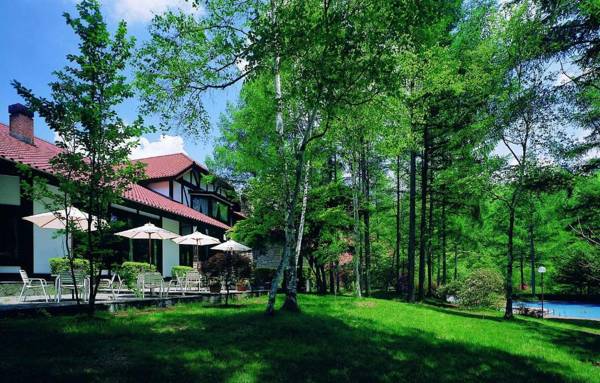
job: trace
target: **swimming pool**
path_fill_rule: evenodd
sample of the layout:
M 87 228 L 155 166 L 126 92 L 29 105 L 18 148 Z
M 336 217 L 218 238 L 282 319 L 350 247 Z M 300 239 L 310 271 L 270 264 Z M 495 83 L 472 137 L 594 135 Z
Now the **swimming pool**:
M 572 301 L 544 301 L 544 309 L 549 310 L 550 316 L 557 317 L 564 317 L 600 320 L 600 304 L 587 303 Z M 515 307 L 523 306 L 526 307 L 541 308 L 541 301 L 536 302 L 514 302 Z

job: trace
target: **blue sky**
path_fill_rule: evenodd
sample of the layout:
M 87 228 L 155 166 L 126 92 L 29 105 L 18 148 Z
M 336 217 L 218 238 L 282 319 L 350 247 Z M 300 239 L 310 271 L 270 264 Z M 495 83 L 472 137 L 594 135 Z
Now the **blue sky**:
M 65 11 L 75 14 L 75 0 L 0 0 L 0 70 L 0 122 L 8 123 L 8 105 L 23 101 L 9 83 L 15 79 L 32 89 L 37 95 L 47 96 L 49 92 L 48 83 L 53 80 L 52 72 L 67 65 L 66 55 L 77 51 L 77 38 L 66 24 L 62 15 Z M 228 90 L 215 92 L 206 96 L 205 100 L 213 125 L 213 131 L 206 137 L 194 140 L 190 137 L 179 137 L 176 131 L 166 133 L 167 137 L 160 139 L 160 133 L 154 133 L 143 138 L 140 148 L 135 153 L 138 157 L 156 154 L 165 154 L 184 150 L 193 158 L 201 162 L 212 152 L 212 139 L 216 131 L 215 125 L 220 115 L 224 110 L 228 101 L 236 101 L 240 86 Z M 103 0 L 103 11 L 109 27 L 113 28 L 119 20 L 123 19 L 127 21 L 130 34 L 136 37 L 138 44 L 147 38 L 147 26 L 153 14 L 162 12 L 169 7 L 181 7 L 187 11 L 194 12 L 184 0 Z M 42 119 L 36 116 L 35 121 L 35 135 L 50 141 L 54 141 L 54 134 L 46 125 Z M 136 116 L 138 103 L 131 99 L 118 110 L 125 121 L 132 121 Z M 155 119 L 150 117 L 145 120 L 151 124 Z

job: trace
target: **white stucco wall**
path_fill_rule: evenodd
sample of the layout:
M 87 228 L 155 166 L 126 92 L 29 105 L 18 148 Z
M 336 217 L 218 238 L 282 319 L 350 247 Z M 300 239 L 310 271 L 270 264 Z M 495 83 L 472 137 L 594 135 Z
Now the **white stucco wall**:
M 178 202 L 182 202 L 181 197 L 181 185 L 179 182 L 175 181 L 173 183 L 173 199 Z
M 179 265 L 179 246 L 170 240 L 162 240 L 163 252 L 162 260 L 163 266 L 163 277 L 171 276 L 171 267 Z M 162 227 L 165 229 L 178 234 L 180 233 L 179 228 L 179 222 L 177 221 L 162 217 Z
M 34 273 L 50 273 L 49 258 L 62 257 L 65 255 L 65 244 L 64 235 L 56 235 L 57 230 L 51 229 L 43 229 L 33 224 L 33 247 L 34 261 L 33 263 Z M 41 200 L 35 200 L 33 204 L 33 213 L 36 214 L 42 213 L 48 211 Z
M 20 180 L 19 176 L 7 175 L 0 174 L 0 204 L 18 206 L 20 205 Z
M 169 197 L 169 182 L 167 181 L 159 181 L 161 182 L 156 182 L 148 184 L 148 186 L 150 189 L 163 195 Z

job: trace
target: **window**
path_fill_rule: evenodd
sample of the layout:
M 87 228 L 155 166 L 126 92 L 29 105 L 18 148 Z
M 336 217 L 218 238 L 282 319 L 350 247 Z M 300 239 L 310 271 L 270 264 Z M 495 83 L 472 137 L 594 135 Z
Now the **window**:
M 19 265 L 19 224 L 21 220 L 19 208 L 15 206 L 11 206 L 3 205 L 0 211 L 0 231 L 2 238 L 0 241 L 0 265 Z
M 195 210 L 208 215 L 209 213 L 208 204 L 208 200 L 203 197 L 195 196 L 193 197 L 192 198 L 192 208 Z
M 223 222 L 228 222 L 229 220 L 229 209 L 228 205 L 218 201 L 214 201 L 212 207 L 213 207 L 212 212 L 212 217 L 216 218 Z

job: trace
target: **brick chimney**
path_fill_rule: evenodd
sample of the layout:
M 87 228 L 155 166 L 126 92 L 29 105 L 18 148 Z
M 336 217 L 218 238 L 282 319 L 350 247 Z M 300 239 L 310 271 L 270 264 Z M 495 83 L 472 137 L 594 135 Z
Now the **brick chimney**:
M 11 136 L 31 145 L 34 145 L 33 112 L 23 105 L 18 103 L 8 106 L 9 116 L 9 132 Z

